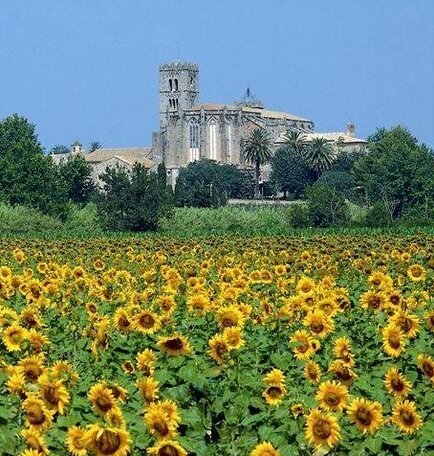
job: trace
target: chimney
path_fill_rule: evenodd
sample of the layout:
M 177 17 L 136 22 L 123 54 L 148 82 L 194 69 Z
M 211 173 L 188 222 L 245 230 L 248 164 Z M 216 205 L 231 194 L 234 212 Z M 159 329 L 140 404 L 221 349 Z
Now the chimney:
M 352 123 L 348 123 L 347 125 L 347 129 L 346 134 L 351 137 L 355 137 L 355 125 Z
M 71 146 L 71 153 L 72 155 L 76 155 L 82 152 L 82 144 L 77 141 L 75 141 Z

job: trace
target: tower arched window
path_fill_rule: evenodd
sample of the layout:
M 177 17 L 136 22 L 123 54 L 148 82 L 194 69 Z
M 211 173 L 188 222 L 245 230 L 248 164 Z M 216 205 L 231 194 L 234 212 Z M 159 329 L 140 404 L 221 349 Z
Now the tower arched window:
M 178 79 L 175 78 L 174 81 L 175 85 L 174 83 L 175 87 L 175 91 L 176 91 L 180 90 L 178 88 Z
M 172 79 L 169 79 L 169 85 L 170 91 L 173 91 L 173 84 Z
M 217 160 L 217 124 L 216 122 L 213 118 L 209 123 L 208 127 L 209 135 L 209 158 L 212 160 Z

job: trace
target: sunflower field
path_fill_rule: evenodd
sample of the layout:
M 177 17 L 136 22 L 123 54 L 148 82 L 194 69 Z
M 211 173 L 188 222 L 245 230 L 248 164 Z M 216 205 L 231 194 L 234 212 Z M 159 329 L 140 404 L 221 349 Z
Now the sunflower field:
M 140 238 L 98 238 L 86 240 L 0 240 L 0 455 L 21 456 L 125 456 L 129 455 L 194 456 L 387 455 L 434 455 L 434 237 L 424 233 L 406 236 L 372 235 L 293 237 L 211 237 L 200 239 Z

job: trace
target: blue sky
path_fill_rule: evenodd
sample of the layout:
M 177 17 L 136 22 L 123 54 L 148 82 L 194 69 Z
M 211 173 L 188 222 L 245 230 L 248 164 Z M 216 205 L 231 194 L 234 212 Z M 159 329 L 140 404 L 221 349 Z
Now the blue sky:
M 48 151 L 55 144 L 70 144 L 78 138 L 86 147 L 94 139 L 107 146 L 151 145 L 151 132 L 158 128 L 158 64 L 177 59 L 199 63 L 200 69 L 200 101 L 205 102 L 231 102 L 241 98 L 247 87 L 270 108 L 285 111 L 314 120 L 317 131 L 342 131 L 349 120 L 355 122 L 358 137 L 365 137 L 381 126 L 405 125 L 422 141 L 434 147 L 433 88 L 434 10 L 429 1 L 356 1 L 290 2 L 266 1 L 174 2 L 126 2 L 8 1 L 0 2 L 0 119 L 15 112 L 27 117 L 36 125 L 41 142 Z

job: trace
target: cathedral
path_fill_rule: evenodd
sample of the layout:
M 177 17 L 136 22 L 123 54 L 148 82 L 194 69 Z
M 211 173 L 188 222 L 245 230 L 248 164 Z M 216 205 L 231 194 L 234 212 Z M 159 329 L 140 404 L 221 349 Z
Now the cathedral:
M 220 163 L 234 164 L 243 168 L 252 166 L 244 161 L 242 150 L 242 140 L 258 127 L 266 129 L 276 146 L 280 145 L 286 132 L 290 129 L 296 129 L 304 133 L 307 141 L 322 136 L 328 141 L 334 142 L 338 141 L 346 148 L 364 147 L 365 141 L 355 138 L 353 125 L 349 124 L 346 132 L 322 133 L 314 133 L 314 121 L 288 113 L 270 110 L 264 107 L 262 103 L 254 98 L 248 89 L 243 100 L 229 104 L 203 103 L 199 101 L 199 69 L 196 64 L 181 62 L 163 63 L 159 68 L 159 109 L 160 131 L 153 134 L 153 146 L 154 156 L 160 156 L 167 169 L 168 183 L 174 185 L 180 170 L 191 162 L 204 158 L 215 160 Z M 268 170 L 264 168 L 264 178 L 266 179 Z
M 356 138 L 354 125 L 349 123 L 345 132 L 318 133 L 314 131 L 314 121 L 291 114 L 268 109 L 248 91 L 242 100 L 228 104 L 212 103 L 202 103 L 199 99 L 199 69 L 197 64 L 177 61 L 163 64 L 159 68 L 159 118 L 160 130 L 152 134 L 152 147 L 112 148 L 102 148 L 87 154 L 78 142 L 73 144 L 71 153 L 52 157 L 57 162 L 64 160 L 66 156 L 81 153 L 92 166 L 94 180 L 99 183 L 99 176 L 107 167 L 122 166 L 130 170 L 136 162 L 141 163 L 152 171 L 156 170 L 157 164 L 163 160 L 167 170 L 167 184 L 174 186 L 181 169 L 190 163 L 205 158 L 211 159 L 221 163 L 232 164 L 245 169 L 252 168 L 252 164 L 245 162 L 242 149 L 243 140 L 256 128 L 264 128 L 268 133 L 276 148 L 285 143 L 285 134 L 290 129 L 295 129 L 303 133 L 305 141 L 310 141 L 316 138 L 323 138 L 335 146 L 339 144 L 339 150 L 352 150 L 366 147 L 366 141 Z M 265 166 L 262 170 L 263 179 L 267 181 L 271 167 Z

